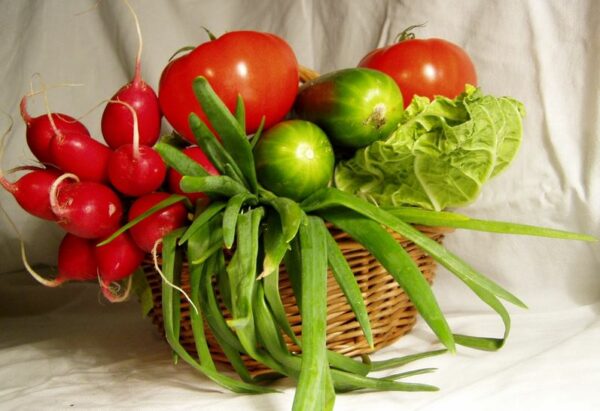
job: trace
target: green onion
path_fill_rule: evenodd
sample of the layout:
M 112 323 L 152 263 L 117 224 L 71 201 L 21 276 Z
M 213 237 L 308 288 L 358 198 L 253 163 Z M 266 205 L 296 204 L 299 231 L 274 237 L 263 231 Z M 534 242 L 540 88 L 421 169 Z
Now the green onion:
M 244 192 L 235 195 L 228 200 L 223 219 L 223 233 L 224 245 L 228 250 L 232 247 L 235 237 L 235 233 L 238 216 L 242 207 L 246 202 L 255 201 L 256 197 L 252 194 L 248 192 Z
M 190 319 L 196 350 L 199 356 L 200 363 L 216 372 L 216 368 L 211 355 L 206 338 L 204 330 L 204 324 L 202 316 L 202 309 L 199 298 L 200 292 L 202 274 L 209 268 L 207 264 L 203 263 L 198 264 L 188 263 L 190 291 L 191 302 L 197 307 L 199 307 L 199 311 L 190 309 Z M 187 256 L 188 262 L 198 259 L 196 244 L 194 240 L 188 243 Z
M 349 235 L 364 246 L 386 269 L 394 278 L 407 294 L 421 315 L 441 341 L 452 353 L 455 349 L 454 340 L 451 331 L 430 287 L 414 261 L 404 249 L 381 225 L 350 210 L 338 209 L 329 209 L 320 212 L 324 218 Z
M 178 202 L 183 201 L 188 201 L 187 197 L 181 195 L 173 194 L 156 204 L 138 216 L 122 226 L 121 228 L 116 231 L 107 238 L 96 245 L 98 247 L 108 244 L 121 234 L 137 224 L 147 218 L 151 215 Z
M 225 208 L 226 204 L 222 202 L 212 202 L 201 214 L 196 217 L 192 223 L 186 230 L 182 237 L 180 238 L 178 246 L 184 244 L 190 237 L 196 233 L 196 231 L 206 224 L 216 215 L 222 211 Z
M 180 317 L 178 301 L 179 297 L 175 298 L 175 290 L 165 282 L 163 282 L 162 293 L 162 306 L 165 332 L 166 338 L 174 352 L 181 358 L 198 371 L 205 375 L 216 383 L 234 392 L 241 393 L 263 393 L 276 392 L 275 390 L 253 384 L 238 381 L 227 376 L 221 374 L 197 362 L 185 349 L 180 342 L 175 327 L 174 317 Z M 182 233 L 175 231 L 166 235 L 163 240 L 163 274 L 168 281 L 173 282 L 175 277 L 177 254 L 176 249 L 178 236 Z
M 327 259 L 326 230 L 321 219 L 310 215 L 299 229 L 301 249 L 302 275 L 302 349 L 302 363 L 292 410 L 319 410 L 327 409 L 329 391 L 334 392 L 331 377 L 326 375 L 330 373 L 327 359 L 326 346 L 327 290 Z
M 193 90 L 203 110 L 211 122 L 217 133 L 220 137 L 224 148 L 231 156 L 249 183 L 252 192 L 256 192 L 257 188 L 257 183 L 256 174 L 252 149 L 243 129 L 235 118 L 216 94 L 205 77 L 199 76 L 193 81 Z
M 245 130 L 246 125 L 245 112 L 245 107 L 244 103 L 243 98 L 239 93 L 236 100 L 235 114 L 235 118 L 237 122 L 242 130 Z
M 160 142 L 153 147 L 160 155 L 164 162 L 170 167 L 174 169 L 182 175 L 197 176 L 208 176 L 209 174 L 201 165 L 186 155 L 180 150 L 177 148 L 165 143 Z
M 496 233 L 535 236 L 571 240 L 578 240 L 592 242 L 599 241 L 596 237 L 590 235 L 548 228 L 501 221 L 474 219 L 462 214 L 444 211 L 440 212 L 409 207 L 398 207 L 386 209 L 389 213 L 399 218 L 408 223 L 432 226 L 457 228 Z
M 370 322 L 363 296 L 358 284 L 355 276 L 348 264 L 336 241 L 327 230 L 327 245 L 328 261 L 335 279 L 343 292 L 355 316 L 363 331 L 366 340 L 370 347 L 374 350 L 374 344 Z
M 233 159 L 223 147 L 216 137 L 208 127 L 194 112 L 189 115 L 189 124 L 198 145 L 211 162 L 217 169 L 221 175 L 226 175 L 232 178 L 244 186 L 248 187 L 245 177 Z
M 197 192 L 216 194 L 229 197 L 242 193 L 247 192 L 245 187 L 233 179 L 227 176 L 209 176 L 203 177 L 183 176 L 180 183 L 181 190 L 187 193 L 199 193 Z

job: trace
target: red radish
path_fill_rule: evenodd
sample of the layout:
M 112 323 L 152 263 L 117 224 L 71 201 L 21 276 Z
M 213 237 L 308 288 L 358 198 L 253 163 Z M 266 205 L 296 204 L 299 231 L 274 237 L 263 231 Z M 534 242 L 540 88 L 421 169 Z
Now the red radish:
M 120 200 L 114 191 L 104 185 L 93 182 L 81 182 L 74 174 L 64 174 L 55 181 L 51 187 L 49 196 L 52 210 L 57 218 L 57 223 L 68 232 L 83 238 L 96 239 L 108 236 L 118 229 L 123 215 L 123 208 Z M 75 183 L 60 185 L 64 180 L 69 178 L 75 180 Z
M 119 281 L 130 275 L 140 266 L 145 254 L 135 243 L 127 232 L 124 232 L 107 244 L 95 248 L 95 257 L 98 264 L 98 274 L 103 285 L 107 286 L 112 282 Z
M 8 174 L 19 171 L 30 171 L 15 182 L 11 183 L 5 178 L 3 170 L 0 167 L 0 185 L 13 195 L 18 204 L 26 211 L 35 216 L 48 220 L 54 221 L 56 219 L 51 209 L 49 197 L 50 188 L 54 182 L 60 175 L 59 171 L 51 168 L 46 169 L 39 167 L 25 166 L 15 168 L 9 171 Z M 0 159 L 3 159 L 5 139 L 7 135 L 11 132 L 13 124 L 12 118 L 7 114 L 10 121 L 10 125 L 0 138 Z
M 182 178 L 182 175 L 174 169 L 169 169 L 168 179 L 169 189 L 172 193 L 186 195 L 194 205 L 198 200 L 205 200 L 209 198 L 205 193 L 184 193 L 180 187 L 180 182 Z M 219 175 L 218 171 L 206 156 L 200 147 L 196 146 L 192 146 L 184 149 L 182 152 L 198 163 L 211 175 Z
M 111 100 L 116 100 L 128 103 L 135 109 L 139 120 L 140 143 L 149 146 L 154 145 L 159 137 L 162 117 L 159 106 L 158 98 L 155 92 L 141 77 L 141 55 L 143 45 L 140 26 L 137 16 L 129 3 L 124 1 L 134 17 L 139 43 L 135 66 L 135 72 L 133 80 L 118 90 Z M 121 105 L 109 102 L 106 107 L 101 120 L 102 133 L 107 144 L 114 149 L 131 142 L 130 136 L 135 123 L 132 115 L 127 108 Z
M 61 132 L 53 138 L 50 144 L 50 148 L 51 162 L 63 171 L 77 175 L 81 181 L 104 182 L 108 181 L 108 164 L 110 156 L 112 152 L 108 147 L 87 135 L 75 132 Z
M 114 151 L 110 158 L 108 166 L 109 179 L 115 188 L 122 193 L 129 196 L 140 196 L 156 190 L 162 185 L 166 174 L 166 167 L 160 156 L 153 148 L 146 146 L 140 146 L 138 156 L 134 152 L 133 145 L 129 144 L 120 147 Z
M 139 196 L 153 192 L 161 186 L 164 180 L 166 173 L 166 167 L 160 155 L 152 148 L 148 146 L 139 146 L 139 137 L 137 115 L 132 106 L 124 102 L 117 101 L 122 105 L 126 106 L 130 111 L 134 119 L 132 143 L 126 144 L 119 147 L 111 154 L 108 166 L 108 173 L 109 179 L 112 184 L 117 190 L 126 195 L 133 196 Z
M 85 126 L 75 119 L 65 114 L 57 113 L 49 113 L 35 117 L 31 117 L 27 110 L 27 96 L 24 96 L 21 101 L 20 106 L 21 115 L 26 125 L 26 137 L 27 143 L 31 151 L 38 160 L 43 163 L 51 163 L 50 146 L 50 142 L 56 134 L 56 130 L 66 133 L 76 133 L 89 135 L 89 132 Z
M 84 239 L 67 233 L 63 238 L 59 247 L 58 256 L 58 276 L 53 279 L 47 279 L 32 269 L 26 258 L 23 240 L 21 243 L 21 252 L 24 265 L 33 278 L 43 285 L 49 287 L 56 287 L 68 281 L 81 281 L 96 280 L 98 270 L 95 255 L 95 242 L 92 240 Z
M 137 245 L 146 252 L 152 252 L 155 243 L 165 235 L 173 230 L 183 226 L 186 222 L 187 218 L 187 210 L 185 206 L 182 202 L 178 202 L 167 207 L 149 216 L 137 224 L 130 228 L 130 234 Z M 128 220 L 130 221 L 142 214 L 153 206 L 164 200 L 170 196 L 168 193 L 158 192 L 148 194 L 139 198 L 132 204 L 128 214 Z
M 53 221 L 57 220 L 51 208 L 49 194 L 51 186 L 61 174 L 58 170 L 51 168 L 46 169 L 38 167 L 20 167 L 12 171 L 28 170 L 32 170 L 13 183 L 9 182 L 0 172 L 0 183 L 6 190 L 12 194 L 19 205 L 27 212 L 35 216 L 47 220 Z
M 61 242 L 58 253 L 58 269 L 59 275 L 54 281 L 64 282 L 68 280 L 79 281 L 96 280 L 98 275 L 98 268 L 95 253 L 96 249 L 94 240 L 86 239 L 67 233 Z

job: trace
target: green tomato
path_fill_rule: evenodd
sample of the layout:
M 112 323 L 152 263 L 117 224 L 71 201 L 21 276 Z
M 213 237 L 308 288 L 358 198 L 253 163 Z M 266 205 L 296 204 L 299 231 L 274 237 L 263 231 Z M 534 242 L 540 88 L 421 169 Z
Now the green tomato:
M 363 68 L 351 68 L 328 73 L 308 82 L 300 89 L 294 109 L 298 117 L 315 123 L 325 131 L 334 145 L 353 148 L 358 148 L 366 146 L 377 140 L 387 137 L 396 127 L 399 122 L 403 112 L 403 99 L 402 94 L 396 83 L 390 76 L 375 70 Z
M 279 196 L 286 197 L 299 202 L 320 188 L 326 187 L 332 178 L 334 166 L 334 155 L 332 147 L 325 133 L 317 126 L 311 122 L 300 120 L 289 120 L 277 124 L 262 135 L 254 150 L 255 161 L 258 180 L 264 187 Z

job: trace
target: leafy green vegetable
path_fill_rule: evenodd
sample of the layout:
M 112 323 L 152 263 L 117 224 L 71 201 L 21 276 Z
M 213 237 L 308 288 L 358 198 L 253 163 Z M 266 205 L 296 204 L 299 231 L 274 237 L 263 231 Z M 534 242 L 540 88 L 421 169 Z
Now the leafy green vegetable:
M 146 274 L 144 272 L 140 267 L 133 274 L 133 290 L 137 296 L 140 303 L 141 312 L 143 317 L 146 317 L 154 307 L 154 304 L 152 296 L 152 291 L 147 280 Z
M 437 210 L 469 204 L 479 195 L 482 185 L 490 178 L 505 169 L 515 155 L 520 145 L 522 131 L 521 118 L 524 111 L 522 105 L 516 100 L 483 95 L 479 89 L 467 85 L 466 91 L 454 100 L 439 96 L 431 102 L 425 97 L 416 97 L 407 108 L 397 130 L 386 139 L 378 141 L 356 152 L 354 157 L 339 164 L 336 169 L 335 180 L 337 187 L 381 206 L 391 206 L 408 205 Z

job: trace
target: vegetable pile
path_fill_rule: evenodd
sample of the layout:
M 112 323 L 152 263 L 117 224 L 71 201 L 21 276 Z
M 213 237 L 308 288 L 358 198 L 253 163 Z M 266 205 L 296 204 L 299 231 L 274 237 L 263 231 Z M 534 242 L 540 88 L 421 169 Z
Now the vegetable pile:
M 416 224 L 594 241 L 591 236 L 511 223 L 475 220 L 445 210 L 474 201 L 486 181 L 506 168 L 515 156 L 521 143 L 523 106 L 513 98 L 488 96 L 476 87 L 474 67 L 466 53 L 456 45 L 437 39 L 428 41 L 439 61 L 416 60 L 413 53 L 425 44 L 405 33 L 399 43 L 371 53 L 356 67 L 327 73 L 299 86 L 298 62 L 289 44 L 273 34 L 237 30 L 200 45 L 179 50 L 163 70 L 157 94 L 141 79 L 141 37 L 134 78 L 108 101 L 101 121 L 105 145 L 92 138 L 84 125 L 66 114 L 50 113 L 33 118 L 26 111 L 27 95 L 21 105 L 30 149 L 43 166 L 20 168 L 28 173 L 12 184 L 3 175 L 0 181 L 28 213 L 59 224 L 67 232 L 59 248 L 58 275 L 49 280 L 28 269 L 44 285 L 55 286 L 67 281 L 99 280 L 103 292 L 111 302 L 125 300 L 134 278 L 141 292 L 146 285 L 139 265 L 150 253 L 163 280 L 162 303 L 165 336 L 175 355 L 221 386 L 239 393 L 261 393 L 274 391 L 249 373 L 241 357 L 247 355 L 272 369 L 277 377 L 287 376 L 297 381 L 294 410 L 332 410 L 336 393 L 364 389 L 380 390 L 433 391 L 436 386 L 398 381 L 431 369 L 417 370 L 377 379 L 368 373 L 394 367 L 428 356 L 456 350 L 456 344 L 484 350 L 499 350 L 508 336 L 511 320 L 502 300 L 524 308 L 523 301 L 412 226 Z M 357 281 L 327 225 L 332 224 L 363 245 L 402 287 L 445 349 L 393 360 L 359 362 L 326 349 L 327 271 L 331 269 L 372 347 L 372 330 Z M 506 328 L 500 338 L 461 335 L 452 331 L 420 269 L 389 231 L 410 240 L 455 275 L 500 316 Z M 280 265 L 287 270 L 302 317 L 302 337 L 294 335 L 284 313 L 278 283 Z M 179 339 L 182 296 L 190 301 L 191 321 L 198 357 L 186 352 Z M 205 322 L 241 379 L 234 378 L 218 369 L 208 349 Z M 215 297 L 215 282 L 232 317 L 226 319 Z M 162 114 L 175 130 L 159 139 Z M 189 270 L 189 296 L 181 287 L 182 270 Z M 454 73 L 454 88 L 434 76 Z M 283 340 L 286 334 L 302 349 L 293 353 Z

